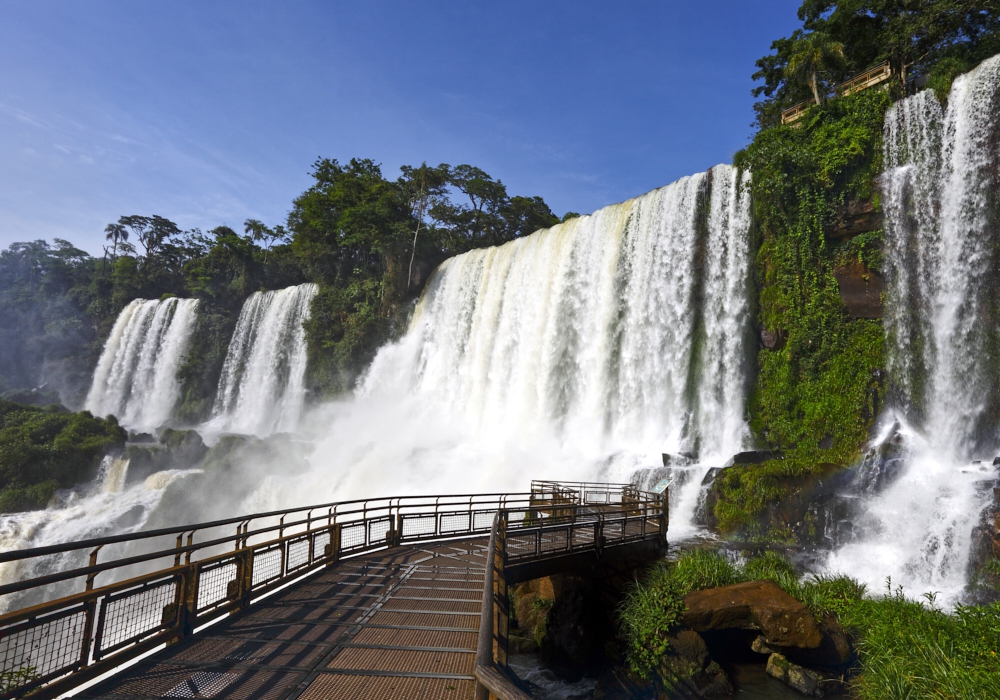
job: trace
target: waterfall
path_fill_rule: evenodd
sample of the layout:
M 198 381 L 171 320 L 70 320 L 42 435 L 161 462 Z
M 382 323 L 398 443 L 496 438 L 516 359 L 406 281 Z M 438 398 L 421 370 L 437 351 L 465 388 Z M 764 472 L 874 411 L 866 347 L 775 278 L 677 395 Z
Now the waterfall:
M 264 436 L 276 431 L 293 430 L 297 425 L 305 396 L 306 345 L 303 324 L 309 317 L 311 301 L 319 289 L 316 284 L 305 284 L 277 291 L 257 292 L 251 295 L 244 304 L 227 352 L 213 409 L 213 419 L 205 426 L 208 430 L 218 432 L 234 432 Z
M 124 490 L 130 459 L 108 455 L 104 457 L 100 466 L 97 481 L 101 486 L 101 490 L 105 493 L 120 493 Z
M 96 416 L 114 414 L 124 426 L 142 431 L 155 430 L 169 419 L 179 397 L 180 387 L 176 373 L 185 356 L 196 318 L 197 300 L 171 298 L 163 300 L 134 300 L 120 313 L 101 354 L 84 407 Z
M 984 493 L 997 475 L 971 460 L 991 462 L 999 443 L 994 417 L 1000 392 L 995 351 L 1000 335 L 996 306 L 1000 233 L 997 216 L 1000 116 L 1000 57 L 994 57 L 955 81 L 944 110 L 930 90 L 892 105 L 885 122 L 885 173 L 882 180 L 889 289 L 886 320 L 888 367 L 896 390 L 872 453 L 885 454 L 892 439 L 891 460 L 867 459 L 863 470 L 889 462 L 902 463 L 893 479 L 877 474 L 862 474 L 864 484 L 887 484 L 866 496 L 860 539 L 835 553 L 829 565 L 877 585 L 875 578 L 891 574 L 894 581 L 921 591 L 935 589 L 954 602 L 965 585 L 971 532 L 985 503 Z
M 695 503 L 705 473 L 712 466 L 720 466 L 748 440 L 744 414 L 748 318 L 749 224 L 748 174 L 722 164 L 705 173 L 687 177 L 642 196 L 497 247 L 474 250 L 444 262 L 429 281 L 403 341 L 381 350 L 359 389 L 360 396 L 414 394 L 443 415 L 461 416 L 484 432 L 504 431 L 522 443 L 551 437 L 592 457 L 591 464 L 613 464 L 601 474 L 584 464 L 577 465 L 578 476 L 627 478 L 634 467 L 658 465 L 661 452 L 697 452 L 696 471 L 672 497 Z M 687 525 L 672 518 L 672 528 Z

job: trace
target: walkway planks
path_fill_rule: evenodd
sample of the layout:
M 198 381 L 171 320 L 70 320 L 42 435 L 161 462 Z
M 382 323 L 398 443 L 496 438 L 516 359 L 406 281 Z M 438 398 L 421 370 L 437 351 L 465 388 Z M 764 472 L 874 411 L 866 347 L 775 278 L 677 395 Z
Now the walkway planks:
M 81 694 L 77 697 L 122 700 L 160 698 L 231 698 L 237 700 L 353 700 L 473 698 L 475 690 L 474 665 L 483 594 L 488 539 L 477 539 L 401 547 L 341 562 L 281 591 L 238 614 L 148 658 Z

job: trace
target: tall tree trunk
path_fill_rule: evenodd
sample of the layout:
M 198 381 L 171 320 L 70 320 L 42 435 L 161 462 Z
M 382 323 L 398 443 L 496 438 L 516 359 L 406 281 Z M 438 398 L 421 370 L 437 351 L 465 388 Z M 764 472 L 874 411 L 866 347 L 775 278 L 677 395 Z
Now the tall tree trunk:
M 406 293 L 409 293 L 412 282 L 412 274 L 415 257 L 415 252 L 419 230 L 426 204 L 425 188 L 422 184 L 420 195 L 420 202 L 418 210 L 417 223 L 414 236 L 409 266 Z
M 815 71 L 810 72 L 809 79 L 810 84 L 814 97 L 816 105 L 820 104 L 820 99 L 817 86 L 817 76 Z

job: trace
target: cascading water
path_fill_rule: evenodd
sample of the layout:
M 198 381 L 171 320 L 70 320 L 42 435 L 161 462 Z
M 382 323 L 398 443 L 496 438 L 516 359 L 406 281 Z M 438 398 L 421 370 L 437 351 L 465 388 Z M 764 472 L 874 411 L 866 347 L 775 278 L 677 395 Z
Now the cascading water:
M 1000 388 L 995 350 L 1000 336 L 996 307 L 1000 234 L 997 215 L 1000 156 L 1000 57 L 994 57 L 955 81 L 944 110 L 930 90 L 893 105 L 886 117 L 883 187 L 889 288 L 886 323 L 889 366 L 896 392 L 872 454 L 884 455 L 891 442 L 891 459 L 868 459 L 860 479 L 870 490 L 864 504 L 860 539 L 836 551 L 827 564 L 877 586 L 887 574 L 913 592 L 936 590 L 952 603 L 959 598 L 966 581 L 971 532 L 985 503 L 984 489 L 997 477 L 991 468 L 969 464 L 972 460 L 992 462 L 1000 437 L 988 421 L 996 412 Z M 892 463 L 899 474 L 874 473 Z
M 120 313 L 100 357 L 84 407 L 96 416 L 114 414 L 124 426 L 141 431 L 155 430 L 170 418 L 180 393 L 177 371 L 186 353 L 196 319 L 198 300 L 170 298 L 162 301 L 135 299 Z
M 210 432 L 232 432 L 264 436 L 276 431 L 289 431 L 297 426 L 305 396 L 306 345 L 303 324 L 309 317 L 311 301 L 319 289 L 316 284 L 305 284 L 277 291 L 257 292 L 246 299 L 228 349 L 213 410 L 213 418 L 205 427 Z
M 681 511 L 672 513 L 673 536 L 690 527 L 705 472 L 739 450 L 747 438 L 744 411 L 748 317 L 749 227 L 748 175 L 724 164 L 642 196 L 498 247 L 472 251 L 444 262 L 431 279 L 416 310 L 406 338 L 380 351 L 359 392 L 362 397 L 415 395 L 438 412 L 471 422 L 477 432 L 505 433 L 523 444 L 554 439 L 588 461 L 576 465 L 576 477 L 626 477 L 638 466 L 658 465 L 661 452 L 697 452 L 698 462 L 671 493 Z

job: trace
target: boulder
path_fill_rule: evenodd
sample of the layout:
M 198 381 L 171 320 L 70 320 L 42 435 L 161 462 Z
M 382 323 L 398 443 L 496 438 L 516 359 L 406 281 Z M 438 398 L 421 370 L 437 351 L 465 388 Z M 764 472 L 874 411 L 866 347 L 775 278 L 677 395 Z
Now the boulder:
M 815 648 L 775 647 L 773 651 L 779 652 L 795 663 L 809 667 L 827 669 L 831 671 L 841 670 L 850 665 L 854 660 L 854 651 L 848 635 L 834 617 L 829 617 L 819 622 L 819 626 L 822 636 L 821 644 Z
M 877 272 L 860 263 L 854 263 L 835 268 L 833 272 L 839 286 L 841 298 L 846 307 L 851 318 L 858 319 L 878 319 L 884 316 L 884 305 L 882 301 L 882 294 L 885 289 L 885 283 L 883 277 Z
M 973 530 L 971 546 L 970 567 L 972 574 L 972 586 L 977 602 L 990 602 L 1000 597 L 1000 576 L 997 564 L 1000 560 L 1000 488 L 993 487 L 992 498 L 981 513 L 979 522 Z
M 775 653 L 775 649 L 767 645 L 766 638 L 762 635 L 758 635 L 751 644 L 751 650 L 756 653 L 769 655 Z
M 768 659 L 766 670 L 768 674 L 797 690 L 804 695 L 811 697 L 823 697 L 821 682 L 821 677 L 816 673 L 793 663 L 779 653 L 773 653 Z
M 720 665 L 711 658 L 706 643 L 698 633 L 690 630 L 684 630 L 668 638 L 670 651 L 662 660 L 659 672 L 662 679 L 674 685 L 669 697 L 714 697 L 730 695 L 733 691 L 732 683 Z
M 732 457 L 732 465 L 757 465 L 767 461 L 779 459 L 783 459 L 784 456 L 782 452 L 773 450 L 755 450 L 737 453 Z
M 808 649 L 819 648 L 823 640 L 823 635 L 818 624 L 808 608 L 788 594 L 772 581 L 760 580 L 698 591 L 685 595 L 684 602 L 687 608 L 681 620 L 685 626 L 698 632 L 729 629 L 749 629 L 762 631 L 767 645 Z
M 883 227 L 883 213 L 876 208 L 871 200 L 862 201 L 850 200 L 837 207 L 833 221 L 823 229 L 828 237 L 836 239 L 843 238 L 851 238 L 859 234 L 874 231 Z

